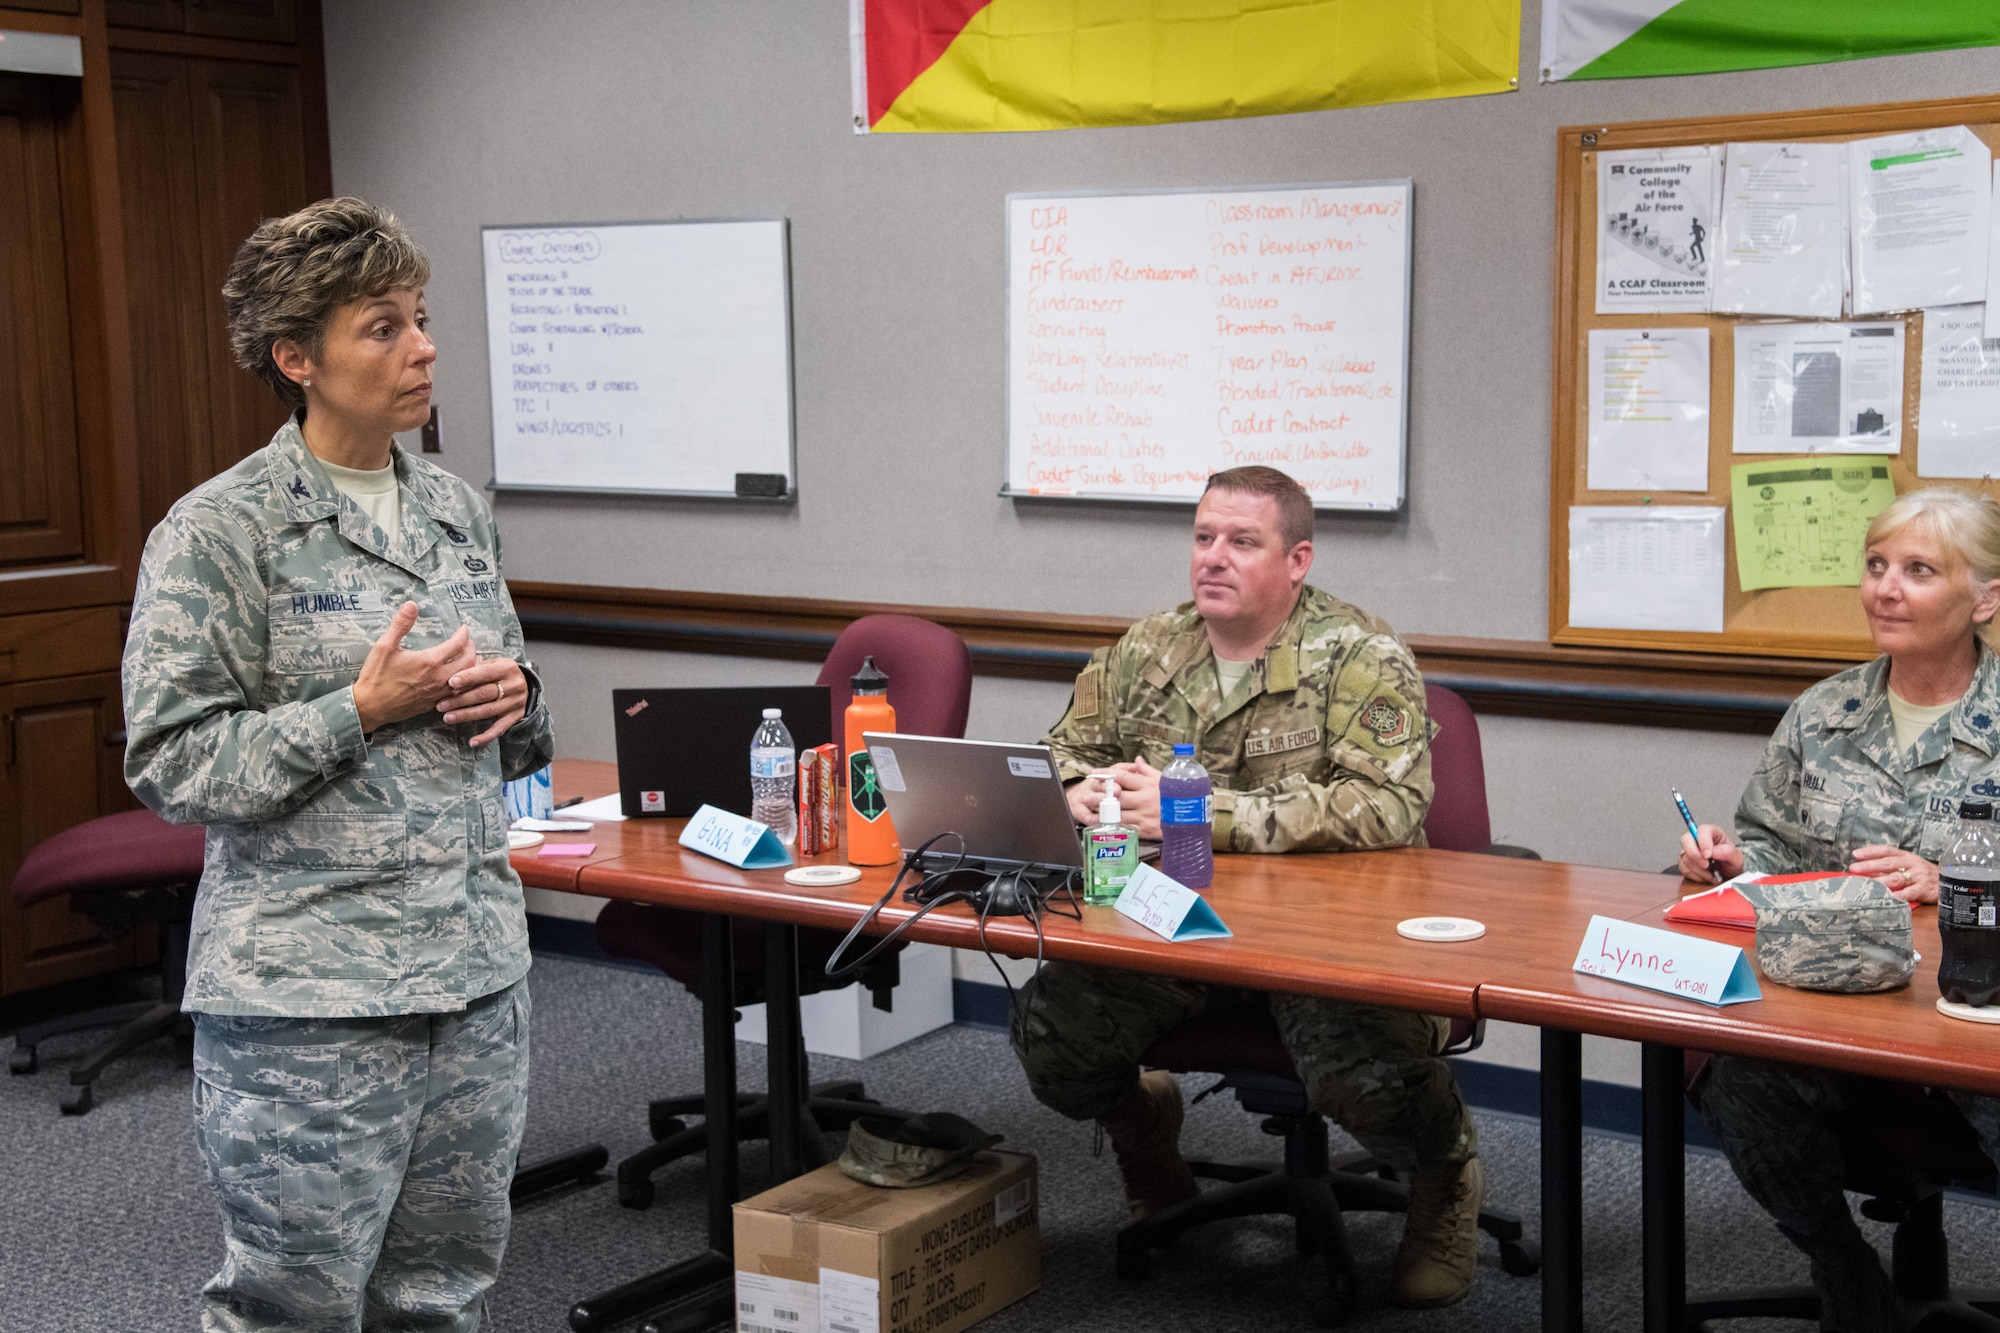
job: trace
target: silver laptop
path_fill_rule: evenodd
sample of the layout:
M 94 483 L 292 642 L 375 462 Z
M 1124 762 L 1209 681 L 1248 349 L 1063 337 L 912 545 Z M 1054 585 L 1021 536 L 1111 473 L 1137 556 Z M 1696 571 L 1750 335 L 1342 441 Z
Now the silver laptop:
M 958 834 L 967 859 L 982 862 L 1023 862 L 1042 867 L 1079 870 L 1083 867 L 1079 828 L 1070 813 L 1054 755 L 1046 746 L 867 732 L 863 735 L 902 848 L 908 853 L 940 833 Z M 958 853 L 958 839 L 942 838 L 932 850 L 933 859 Z

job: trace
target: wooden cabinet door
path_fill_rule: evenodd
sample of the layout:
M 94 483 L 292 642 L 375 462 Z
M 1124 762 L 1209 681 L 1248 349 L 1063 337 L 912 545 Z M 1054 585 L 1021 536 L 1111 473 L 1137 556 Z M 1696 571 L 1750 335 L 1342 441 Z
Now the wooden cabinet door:
M 296 0 L 106 0 L 107 21 L 114 26 L 181 32 L 208 36 L 280 43 L 292 43 L 297 37 Z
M 308 202 L 298 68 L 114 51 L 112 60 L 135 393 L 139 432 L 141 517 L 148 531 L 186 491 L 266 444 L 285 418 L 284 407 L 256 376 L 236 366 L 228 345 L 220 289 L 237 248 L 263 218 L 291 212 Z
M 113 50 L 111 63 L 118 150 L 137 426 L 141 523 L 150 532 L 177 498 L 235 458 L 220 458 L 210 422 L 209 344 L 223 320 L 219 275 L 204 270 L 199 221 L 189 64 L 185 59 Z
M 180 32 L 186 30 L 187 16 L 186 0 L 106 0 L 106 20 L 112 26 Z
M 202 279 L 208 292 L 220 287 L 237 248 L 264 218 L 290 213 L 310 202 L 306 186 L 299 68 L 295 67 L 214 61 L 188 61 Z M 235 366 L 216 301 L 209 328 L 208 391 L 213 468 L 219 471 L 266 444 L 287 416 L 283 405 L 258 377 Z
M 54 78 L 0 73 L 0 565 L 73 559 L 81 555 L 80 464 L 73 395 L 75 391 L 63 240 L 58 118 L 72 108 L 75 92 Z
M 296 40 L 296 0 L 187 0 L 186 32 L 202 35 L 271 42 L 288 43 Z
M 0 882 L 8 891 L 0 897 L 0 993 L 9 993 L 134 965 L 137 957 L 134 934 L 105 942 L 89 920 L 69 910 L 66 900 L 48 901 L 22 911 L 11 898 L 12 876 L 29 849 L 52 835 L 96 817 L 134 806 L 122 779 L 122 709 L 118 674 L 111 672 L 0 688 Z

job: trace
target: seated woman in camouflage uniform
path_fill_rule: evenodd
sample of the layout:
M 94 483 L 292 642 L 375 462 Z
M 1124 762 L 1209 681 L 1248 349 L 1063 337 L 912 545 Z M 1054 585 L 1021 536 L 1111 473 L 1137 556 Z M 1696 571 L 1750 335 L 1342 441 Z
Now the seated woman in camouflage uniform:
M 521 886 L 510 866 L 500 784 L 548 763 L 553 739 L 503 583 L 492 513 L 471 485 L 397 448 L 392 435 L 425 424 L 436 352 L 425 330 L 426 259 L 392 216 L 351 197 L 264 222 L 237 252 L 224 291 L 233 351 L 295 414 L 265 447 L 183 497 L 147 540 L 124 662 L 128 782 L 144 802 L 172 821 L 207 825 L 206 862 L 193 921 L 185 1005 L 196 1020 L 194 1112 L 201 1160 L 226 1222 L 224 1265 L 202 1294 L 204 1330 L 476 1329 L 504 1249 L 528 1073 L 528 944 Z
M 1876 878 L 1912 904 L 1937 901 L 1939 860 L 1954 833 L 1960 799 L 1991 794 L 2000 774 L 2000 658 L 1979 637 L 2000 609 L 2000 504 L 1984 495 L 1937 487 L 1904 495 L 1877 516 L 1866 534 L 1861 600 L 1880 658 L 1832 677 L 1802 694 L 1782 719 L 1738 807 L 1736 842 L 1715 826 L 1701 826 L 1698 841 L 1683 834 L 1679 868 L 1686 878 L 1708 884 L 1711 865 L 1724 876 L 1841 869 Z M 1745 1187 L 1773 1216 L 1781 1231 L 1807 1254 L 1823 1302 L 1822 1329 L 1853 1333 L 1891 1328 L 1894 1298 L 1879 1258 L 1855 1224 L 1842 1191 L 1843 1166 L 1831 1121 L 1865 1082 L 1861 1077 L 1748 1057 L 1715 1056 L 1696 1083 L 1696 1099 Z M 2000 1161 L 2000 1101 L 1953 1094 L 1990 1155 Z

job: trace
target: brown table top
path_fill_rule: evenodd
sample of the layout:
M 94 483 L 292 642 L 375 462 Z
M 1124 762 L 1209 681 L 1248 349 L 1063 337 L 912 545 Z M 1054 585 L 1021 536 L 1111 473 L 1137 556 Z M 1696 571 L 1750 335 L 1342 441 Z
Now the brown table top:
M 1867 995 L 1845 995 L 1801 990 L 1772 982 L 1758 972 L 1761 1000 L 1719 1008 L 1571 971 L 1579 936 L 1556 938 L 1546 951 L 1517 958 L 1481 982 L 1477 1003 L 1483 1017 L 1706 1050 L 1756 1055 L 1916 1082 L 2000 1093 L 2000 1026 L 1966 1023 L 1937 1013 L 1937 969 L 1941 948 L 1934 907 L 1917 907 L 1914 916 L 1915 947 L 1922 956 L 1910 984 L 1896 991 Z M 1628 915 L 1630 920 L 1743 948 L 1755 967 L 1754 935 L 1750 931 L 1668 924 L 1660 918 L 1661 906 Z
M 1627 916 L 1668 902 L 1672 886 L 1658 876 L 1431 850 L 1406 850 L 1321 856 L 1223 858 L 1208 899 L 1234 933 L 1229 939 L 1169 943 L 1108 908 L 1083 908 L 1083 921 L 1045 918 L 1045 955 L 1252 987 L 1374 1001 L 1449 1015 L 1476 1016 L 1476 987 L 1515 957 L 1543 949 L 1549 939 L 1580 939 L 1592 914 Z M 867 868 L 857 883 L 827 889 L 786 885 L 779 870 L 741 871 L 676 845 L 684 820 L 600 822 L 590 834 L 551 835 L 551 840 L 596 841 L 597 851 L 582 864 L 545 861 L 533 850 L 515 855 L 514 864 L 530 885 L 825 927 L 848 929 L 888 889 L 895 867 Z M 1489 927 L 1484 938 L 1455 946 L 1407 940 L 1394 932 L 1398 920 L 1427 915 L 1474 915 Z M 978 924 L 970 910 L 956 905 L 929 914 L 910 931 L 909 939 L 966 948 L 980 948 Z M 556 768 L 557 800 L 600 794 L 616 785 L 613 765 L 569 760 Z M 988 921 L 985 941 L 998 953 L 1029 958 L 1037 948 L 1033 926 L 1018 917 Z M 876 934 L 910 917 L 916 909 L 897 901 L 881 912 Z M 839 855 L 804 860 L 839 863 Z
M 1046 922 L 1046 955 L 1270 989 L 1313 993 L 1694 1048 L 1762 1055 L 1914 1081 L 2000 1093 L 2000 1029 L 1948 1019 L 1934 1010 L 1939 943 L 1934 909 L 1918 908 L 1915 938 L 1923 959 L 1909 987 L 1883 995 L 1845 996 L 1796 990 L 1760 979 L 1764 999 L 1721 1009 L 1569 970 L 1592 914 L 1630 919 L 1743 947 L 1755 963 L 1750 932 L 1666 925 L 1659 915 L 1682 887 L 1666 876 L 1419 849 L 1320 856 L 1222 858 L 1209 900 L 1237 934 L 1226 940 L 1169 943 L 1107 908 L 1085 908 L 1082 923 L 1056 917 Z M 599 823 L 590 834 L 550 834 L 550 841 L 595 841 L 596 852 L 580 861 L 544 860 L 533 849 L 512 858 L 527 885 L 828 927 L 847 928 L 887 889 L 894 867 L 865 869 L 860 882 L 827 890 L 785 885 L 780 871 L 741 871 L 677 847 L 680 819 Z M 1421 944 L 1395 935 L 1396 921 L 1422 915 L 1471 915 L 1488 925 L 1484 938 L 1463 944 Z M 556 798 L 594 797 L 616 789 L 614 764 L 566 759 L 555 766 Z M 979 948 L 977 923 L 964 907 L 934 911 L 910 932 L 915 941 Z M 1018 917 L 989 922 L 986 938 L 997 953 L 1033 956 L 1034 930 Z M 899 902 L 884 910 L 878 928 L 885 931 L 915 910 Z

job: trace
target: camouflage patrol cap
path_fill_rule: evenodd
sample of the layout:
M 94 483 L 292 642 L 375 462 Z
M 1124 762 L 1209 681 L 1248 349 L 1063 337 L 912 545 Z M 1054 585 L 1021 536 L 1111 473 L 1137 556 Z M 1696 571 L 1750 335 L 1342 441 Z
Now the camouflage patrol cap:
M 1756 958 L 1762 972 L 1773 982 L 1806 989 L 1852 993 L 1892 990 L 1907 984 L 1915 965 L 1910 907 L 1877 880 L 1853 875 L 1836 875 L 1789 884 L 1741 884 L 1738 889 L 1756 910 Z
M 849 1127 L 847 1143 L 837 1163 L 841 1172 L 851 1178 L 872 1185 L 890 1188 L 909 1188 L 937 1183 L 962 1173 L 975 1154 L 1000 1142 L 1004 1136 L 990 1133 L 952 1113 L 938 1112 L 917 1116 L 901 1123 L 881 1118 L 859 1119 Z

